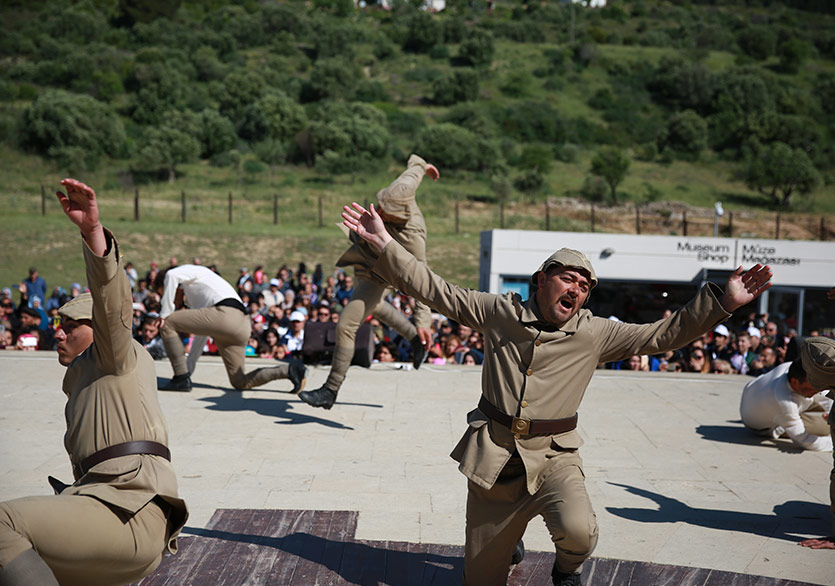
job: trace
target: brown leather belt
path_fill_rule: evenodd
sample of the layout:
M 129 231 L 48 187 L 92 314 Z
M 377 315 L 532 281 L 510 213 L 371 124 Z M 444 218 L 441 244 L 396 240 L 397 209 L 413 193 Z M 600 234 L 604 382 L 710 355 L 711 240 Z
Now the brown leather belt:
M 550 435 L 560 434 L 576 429 L 578 418 L 577 412 L 572 417 L 549 420 L 542 420 L 513 417 L 504 413 L 482 396 L 479 402 L 478 407 L 487 417 L 508 428 L 517 436 Z
M 91 468 L 100 463 L 110 459 L 131 455 L 147 454 L 160 456 L 171 462 L 171 457 L 169 449 L 165 446 L 157 442 L 141 440 L 122 443 L 107 447 L 89 456 L 76 466 L 78 477 L 84 476 Z

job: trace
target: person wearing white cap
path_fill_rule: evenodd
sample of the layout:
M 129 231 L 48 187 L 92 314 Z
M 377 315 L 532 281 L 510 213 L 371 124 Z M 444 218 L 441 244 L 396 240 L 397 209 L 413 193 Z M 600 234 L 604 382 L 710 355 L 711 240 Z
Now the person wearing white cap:
M 304 340 L 304 329 L 306 321 L 306 315 L 302 311 L 296 310 L 290 313 L 289 319 L 291 324 L 287 332 L 281 339 L 281 344 L 285 346 L 291 355 L 297 355 L 302 351 Z
M 179 333 L 190 333 L 199 336 L 210 336 L 217 346 L 231 384 L 236 390 L 247 390 L 278 379 L 291 379 L 293 393 L 298 393 L 304 386 L 308 368 L 298 361 L 282 362 L 277 366 L 260 368 L 248 373 L 244 372 L 246 347 L 251 333 L 250 320 L 240 298 L 234 288 L 218 274 L 203 266 L 187 264 L 169 268 L 158 273 L 154 281 L 154 289 L 161 295 L 160 330 L 166 353 L 172 365 L 174 376 L 161 390 L 190 391 L 192 387 L 189 367 Z M 183 304 L 189 309 L 175 309 Z
M 115 237 L 100 224 L 95 191 L 79 181 L 66 179 L 61 182 L 68 194 L 57 194 L 65 215 L 80 229 L 89 291 L 60 306 L 61 327 L 56 333 L 58 362 L 67 368 L 62 387 L 66 396 L 64 445 L 72 465 L 74 480 L 69 486 L 50 476 L 55 495 L 26 497 L 0 503 L 0 586 L 114 585 L 132 583 L 153 572 L 167 552 L 176 553 L 178 535 L 188 516 L 187 506 L 179 497 L 176 476 L 170 461 L 167 426 L 158 401 L 152 357 L 131 337 L 131 300 L 129 282 L 121 264 L 120 249 Z
M 269 286 L 260 293 L 265 305 L 268 308 L 284 301 L 284 293 L 280 290 L 281 282 L 278 278 L 272 278 L 269 282 Z
M 711 359 L 729 360 L 734 352 L 729 342 L 730 336 L 728 328 L 724 324 L 720 324 L 713 329 L 713 339 L 707 347 L 707 352 L 711 354 Z
M 598 528 L 584 481 L 583 464 L 578 451 L 583 442 L 577 431 L 577 411 L 598 363 L 622 360 L 633 355 L 653 355 L 682 346 L 728 319 L 731 313 L 770 287 L 771 270 L 758 264 L 744 274 L 741 266 L 729 276 L 724 290 L 708 282 L 690 302 L 666 318 L 647 324 L 622 323 L 594 316 L 585 305 L 598 278 L 584 253 L 564 247 L 553 254 L 530 276 L 532 295 L 525 301 L 516 293 L 497 295 L 456 286 L 441 279 L 390 236 L 380 215 L 355 203 L 342 211 L 346 226 L 373 245 L 380 255 L 372 270 L 384 280 L 443 314 L 484 334 L 484 351 L 479 407 L 469 413 L 467 430 L 451 454 L 468 480 L 463 584 L 473 586 L 505 586 L 511 564 L 522 556 L 521 538 L 530 520 L 542 515 L 557 552 L 551 576 L 556 586 L 579 586 L 581 565 L 590 556 L 597 543 Z

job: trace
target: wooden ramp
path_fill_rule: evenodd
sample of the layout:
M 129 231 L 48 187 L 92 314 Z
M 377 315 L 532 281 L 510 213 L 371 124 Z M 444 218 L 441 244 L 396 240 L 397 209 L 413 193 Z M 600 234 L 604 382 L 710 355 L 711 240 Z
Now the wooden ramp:
M 179 541 L 180 549 L 177 555 L 167 557 L 155 572 L 138 583 L 144 586 L 213 586 L 217 585 L 322 586 L 340 585 L 441 586 L 460 586 L 463 567 L 463 547 L 455 546 L 386 541 L 367 541 L 354 539 L 358 513 L 350 511 L 220 509 L 215 512 L 206 529 L 187 528 Z M 584 566 L 582 583 L 589 586 L 809 586 L 805 583 L 705 569 L 606 559 L 591 558 Z M 551 586 L 550 574 L 555 556 L 551 553 L 527 552 L 525 560 L 511 571 L 508 586 Z

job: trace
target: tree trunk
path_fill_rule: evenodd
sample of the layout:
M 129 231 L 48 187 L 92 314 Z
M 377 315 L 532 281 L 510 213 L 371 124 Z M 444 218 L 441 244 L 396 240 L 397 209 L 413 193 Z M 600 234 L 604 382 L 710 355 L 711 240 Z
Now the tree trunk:
M 169 183 L 174 183 L 176 178 L 174 165 L 173 167 L 173 165 L 169 167 Z

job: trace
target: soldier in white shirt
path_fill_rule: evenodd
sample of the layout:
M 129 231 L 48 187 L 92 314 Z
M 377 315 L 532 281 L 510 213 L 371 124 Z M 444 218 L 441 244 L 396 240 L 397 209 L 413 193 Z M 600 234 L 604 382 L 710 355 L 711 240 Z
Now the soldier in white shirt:
M 292 392 L 297 393 L 304 387 L 307 370 L 303 364 L 297 362 L 283 363 L 274 367 L 261 368 L 248 373 L 244 373 L 245 350 L 251 331 L 250 321 L 240 298 L 233 287 L 221 277 L 206 267 L 195 265 L 180 265 L 158 273 L 153 286 L 161 296 L 160 332 L 175 375 L 161 390 L 190 391 L 192 386 L 184 348 L 177 332 L 184 332 L 202 336 L 211 336 L 217 346 L 231 384 L 236 390 L 247 390 L 277 379 L 290 379 L 293 385 Z M 183 303 L 188 309 L 175 309 Z
M 834 402 L 826 396 L 827 392 L 817 390 L 808 382 L 801 358 L 792 362 L 781 364 L 771 371 L 758 377 L 747 384 L 743 391 L 740 407 L 740 413 L 744 424 L 756 432 L 774 437 L 788 436 L 797 446 L 807 450 L 818 451 L 830 451 L 834 448 L 826 418 Z

